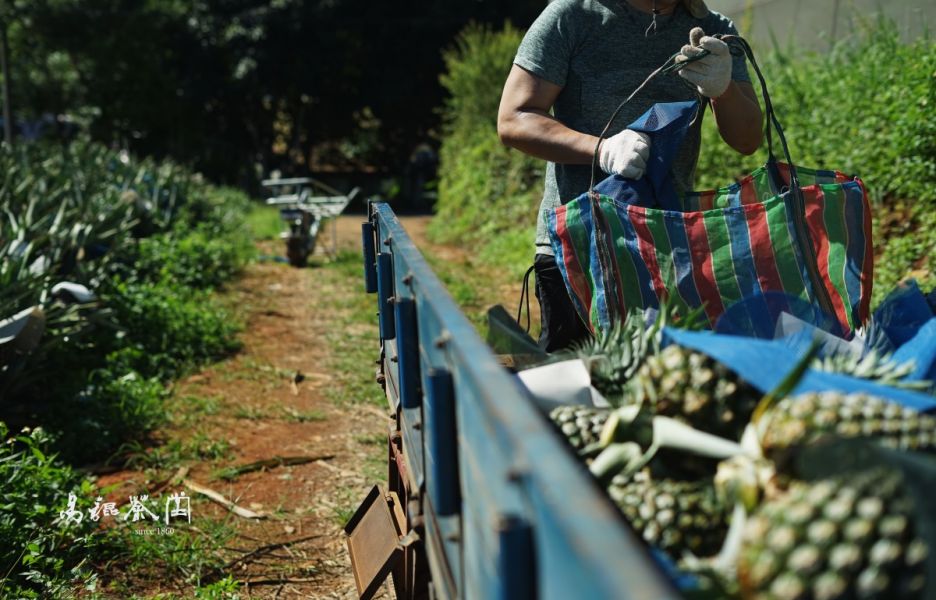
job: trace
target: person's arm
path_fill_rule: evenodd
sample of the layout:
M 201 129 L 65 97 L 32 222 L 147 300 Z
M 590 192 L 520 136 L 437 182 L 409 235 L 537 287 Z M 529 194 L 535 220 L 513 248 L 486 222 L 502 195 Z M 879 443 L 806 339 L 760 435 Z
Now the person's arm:
M 718 129 L 722 138 L 727 144 L 740 153 L 746 155 L 753 154 L 759 147 L 763 138 L 762 124 L 763 116 L 752 84 L 748 82 L 741 82 L 732 80 L 722 95 L 712 99 L 712 107 Z
M 570 164 L 590 164 L 598 138 L 569 128 L 550 115 L 549 111 L 563 88 L 532 74 L 517 65 L 513 65 L 504 87 L 498 113 L 497 129 L 500 140 L 506 145 L 538 158 L 557 163 Z
M 563 87 L 538 77 L 514 64 L 506 82 L 498 114 L 498 135 L 504 144 L 536 157 L 557 163 L 585 165 L 592 163 L 598 137 L 576 131 L 563 124 L 548 113 Z M 597 163 L 602 171 L 638 180 L 644 174 L 650 150 L 650 138 L 646 134 L 626 129 L 602 141 Z

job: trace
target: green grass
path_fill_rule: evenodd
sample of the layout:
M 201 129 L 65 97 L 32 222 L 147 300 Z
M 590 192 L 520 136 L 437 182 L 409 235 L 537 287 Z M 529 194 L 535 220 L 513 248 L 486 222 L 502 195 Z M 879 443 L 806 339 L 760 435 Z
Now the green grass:
M 383 407 L 386 401 L 383 392 L 375 381 L 375 362 L 379 356 L 376 309 L 376 295 L 363 293 L 362 257 L 358 252 L 342 251 L 335 260 L 323 263 L 320 272 L 323 280 L 320 288 L 328 290 L 324 298 L 316 301 L 329 303 L 330 309 L 337 315 L 330 330 L 326 335 L 330 358 L 324 368 L 335 376 L 333 382 L 325 391 L 328 397 L 338 405 L 369 403 Z
M 246 357 L 242 360 L 230 362 L 222 366 L 219 371 L 222 381 L 230 382 L 235 381 L 244 381 L 263 382 L 270 388 L 281 384 L 286 380 L 290 380 L 295 376 L 295 372 L 262 362 L 250 357 Z
M 149 444 L 136 441 L 125 444 L 119 452 L 124 459 L 125 465 L 129 468 L 165 471 L 174 469 L 186 463 L 197 462 L 219 461 L 233 456 L 229 441 L 212 437 L 203 431 L 197 431 L 184 438 L 173 438 L 162 444 Z
M 177 589 L 181 597 L 184 590 L 189 586 L 204 589 L 217 581 L 228 581 L 214 588 L 208 587 L 201 597 L 231 597 L 222 595 L 204 596 L 208 593 L 219 593 L 236 588 L 220 569 L 226 564 L 227 548 L 235 538 L 235 528 L 231 522 L 232 514 L 228 513 L 222 520 L 211 515 L 208 502 L 194 497 L 191 502 L 192 516 L 191 526 L 183 522 L 173 525 L 174 533 L 162 535 L 139 535 L 132 526 L 110 528 L 106 535 L 112 547 L 124 549 L 109 558 L 108 572 L 115 574 L 115 578 L 108 583 L 107 593 L 127 597 L 138 591 L 140 582 L 159 581 Z
M 283 417 L 286 421 L 298 423 L 322 421 L 327 420 L 327 416 L 323 411 L 317 410 L 300 411 L 292 407 L 282 407 Z
M 282 223 L 280 219 L 278 208 L 268 206 L 255 202 L 250 204 L 250 209 L 246 217 L 246 226 L 252 237 L 257 240 L 275 240 L 279 238 L 279 234 L 282 229 Z
M 269 412 L 262 408 L 254 405 L 248 405 L 244 404 L 239 406 L 234 409 L 233 414 L 234 418 L 248 420 L 259 420 L 267 418 L 269 416 Z
M 169 422 L 178 427 L 190 426 L 198 422 L 203 417 L 217 415 L 221 409 L 221 398 L 217 396 L 171 395 L 165 406 Z

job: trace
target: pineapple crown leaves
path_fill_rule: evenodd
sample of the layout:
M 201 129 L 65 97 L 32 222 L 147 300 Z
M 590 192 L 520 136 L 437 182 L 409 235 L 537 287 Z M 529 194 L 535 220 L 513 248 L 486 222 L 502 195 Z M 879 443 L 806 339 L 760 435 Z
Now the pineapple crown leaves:
M 872 348 L 860 356 L 845 352 L 834 352 L 813 361 L 811 367 L 820 371 L 845 374 L 850 376 L 873 381 L 886 385 L 907 389 L 925 391 L 932 387 L 933 382 L 925 380 L 910 380 L 904 379 L 913 372 L 916 366 L 915 361 L 911 360 L 900 363 L 895 361 L 891 353 Z
M 647 323 L 648 314 L 637 310 L 628 311 L 622 318 L 614 321 L 611 327 L 598 332 L 596 336 L 574 346 L 569 350 L 556 355 L 555 360 L 579 358 L 584 362 L 596 385 L 602 391 L 617 392 L 634 375 L 646 356 L 657 352 L 662 348 L 663 330 L 672 324 L 683 329 L 700 329 L 704 326 L 702 309 L 695 309 L 684 315 L 678 314 L 678 307 L 674 301 L 668 299 L 659 307 L 651 321 Z

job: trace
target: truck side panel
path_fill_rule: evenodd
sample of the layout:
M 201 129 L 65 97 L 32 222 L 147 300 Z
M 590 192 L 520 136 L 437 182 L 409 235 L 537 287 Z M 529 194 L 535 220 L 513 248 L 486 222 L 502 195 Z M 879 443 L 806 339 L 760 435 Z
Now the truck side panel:
M 387 204 L 375 203 L 368 208 L 378 253 L 391 258 L 393 287 L 392 297 L 413 300 L 417 324 L 419 385 L 415 395 L 398 415 L 410 490 L 409 522 L 419 529 L 436 598 L 625 598 L 657 600 L 679 596 L 606 496 L 531 401 L 519 381 L 502 367 L 428 266 Z M 394 331 L 396 340 L 381 339 L 381 362 L 392 411 L 400 404 L 399 331 Z M 454 403 L 454 425 L 433 410 Z M 449 505 L 455 497 L 454 506 L 440 506 L 447 514 L 439 515 L 432 498 Z M 438 385 L 450 378 L 450 393 Z M 455 474 L 438 465 L 457 465 Z M 457 495 L 447 495 L 455 482 Z M 365 265 L 371 273 L 376 265 Z M 386 303 L 377 303 L 386 312 Z

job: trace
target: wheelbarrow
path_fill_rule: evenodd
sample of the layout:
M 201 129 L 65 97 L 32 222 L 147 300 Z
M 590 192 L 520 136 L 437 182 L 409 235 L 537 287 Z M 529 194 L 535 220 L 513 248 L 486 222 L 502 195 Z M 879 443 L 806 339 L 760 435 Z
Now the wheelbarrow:
M 285 192 L 267 199 L 265 204 L 279 207 L 281 219 L 284 223 L 285 227 L 280 237 L 285 241 L 288 261 L 292 266 L 303 267 L 307 265 L 309 256 L 314 253 L 318 236 L 325 222 L 332 221 L 332 237 L 330 249 L 325 252 L 332 257 L 337 256 L 337 232 L 336 219 L 361 190 L 356 187 L 345 195 L 321 182 L 307 177 L 263 180 L 262 185 L 272 190 Z M 315 188 L 330 195 L 312 195 Z

